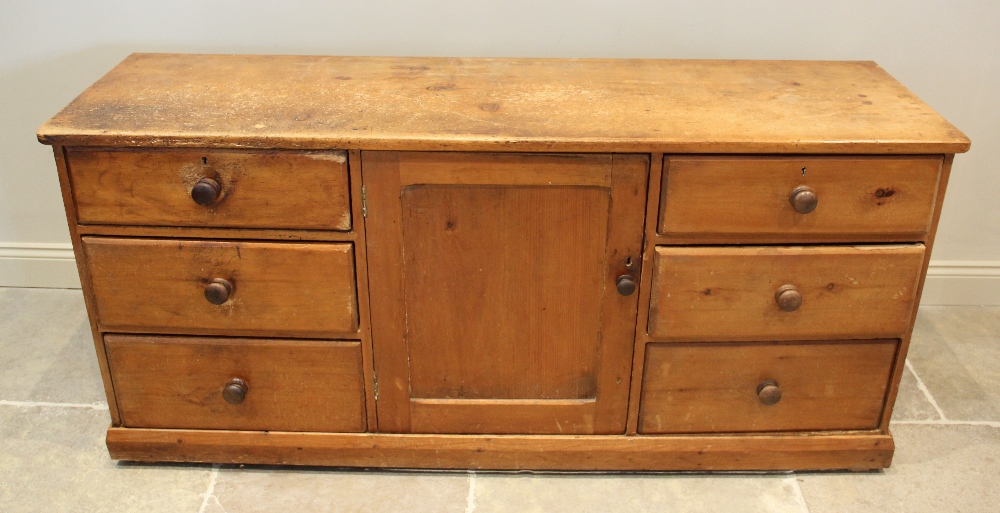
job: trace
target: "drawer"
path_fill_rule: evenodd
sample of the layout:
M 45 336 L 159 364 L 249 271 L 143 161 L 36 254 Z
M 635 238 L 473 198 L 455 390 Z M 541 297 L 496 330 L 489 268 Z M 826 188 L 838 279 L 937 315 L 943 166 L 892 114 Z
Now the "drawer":
M 337 151 L 315 152 L 242 151 L 228 150 L 122 150 L 71 148 L 67 151 L 68 169 L 77 211 L 78 222 L 82 224 L 336 230 L 351 230 L 351 221 L 346 153 Z M 197 196 L 204 205 L 195 201 L 192 191 L 197 186 Z M 199 184 L 204 179 L 213 181 Z
M 227 242 L 83 237 L 83 250 L 88 262 L 99 325 L 103 331 L 164 332 L 215 335 L 259 335 L 321 337 L 356 332 L 358 319 L 352 244 Z
M 920 241 L 925 239 L 930 226 L 942 161 L 941 157 L 760 157 L 678 157 L 665 157 L 659 229 L 660 234 L 682 241 L 734 243 L 734 237 L 751 242 L 809 241 Z M 817 202 L 810 205 L 810 194 Z
M 781 340 L 900 337 L 908 330 L 924 258 L 924 245 L 915 244 L 890 246 L 718 247 L 683 247 L 661 246 L 655 248 L 648 331 L 651 336 L 674 340 L 707 341 L 738 340 Z
M 639 432 L 647 434 L 808 430 L 870 430 L 878 427 L 897 347 L 896 339 L 847 342 L 827 342 L 703 344 L 648 344 L 647 349 L 640 409 Z
M 266 340 L 256 339 L 172 337 L 106 335 L 105 344 L 116 397 L 124 425 L 128 427 L 294 431 L 359 432 L 366 430 L 361 349 L 359 342 Z

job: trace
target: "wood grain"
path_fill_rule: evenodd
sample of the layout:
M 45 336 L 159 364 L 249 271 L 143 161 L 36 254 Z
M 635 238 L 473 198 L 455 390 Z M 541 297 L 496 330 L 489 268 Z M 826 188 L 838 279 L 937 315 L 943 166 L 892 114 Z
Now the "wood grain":
M 401 154 L 400 186 L 405 187 L 412 185 L 516 185 L 560 186 L 573 185 L 609 188 L 611 184 L 611 155 L 561 154 L 541 154 L 525 160 L 522 155 L 453 153 L 447 152 L 409 152 Z M 484 159 L 488 159 L 488 165 L 484 165 Z
M 812 436 L 789 434 L 726 436 L 565 436 L 549 435 L 499 436 L 301 433 L 110 428 L 106 437 L 112 458 L 136 461 L 210 462 L 240 464 L 323 465 L 370 467 L 524 470 L 829 470 L 836 469 L 867 470 L 890 466 L 894 445 L 891 435 L 878 433 L 837 433 Z
M 892 460 L 889 421 L 954 152 L 969 150 L 967 138 L 872 62 L 473 59 L 133 54 L 38 130 L 39 141 L 55 146 L 64 200 L 114 424 L 172 427 L 176 429 L 111 428 L 107 442 L 113 454 L 134 459 L 454 468 L 661 470 L 882 468 Z M 245 416 L 218 406 L 218 382 L 246 369 L 253 371 Z M 766 372 L 785 392 L 781 402 L 765 407 L 747 389 Z M 201 176 L 221 182 L 222 198 L 207 208 L 194 203 L 191 187 Z M 218 307 L 205 300 L 202 289 L 214 277 L 235 282 L 233 297 Z M 797 185 L 815 190 L 820 206 L 808 214 L 795 213 L 787 197 Z M 778 308 L 773 292 L 790 283 L 805 302 Z M 345 417 L 309 416 L 318 403 L 344 403 Z M 622 274 L 637 282 L 637 292 L 621 297 L 614 286 Z M 261 407 L 261 389 L 284 399 Z M 295 432 L 368 429 L 379 434 Z M 200 338 L 193 335 L 267 337 L 273 339 Z M 288 383 L 300 383 L 304 395 L 292 395 Z M 643 435 L 638 432 L 673 431 L 683 435 Z
M 607 263 L 603 295 L 600 359 L 597 377 L 597 401 L 595 405 L 595 433 L 622 434 L 626 428 L 635 334 L 641 291 L 625 296 L 619 294 L 616 287 L 618 277 L 628 275 L 639 285 L 645 277 L 641 273 L 643 268 L 643 223 L 645 208 L 643 199 L 646 195 L 649 178 L 650 159 L 645 155 L 631 155 L 615 154 L 613 160 L 611 210 L 609 216 L 609 231 L 605 255 Z
M 656 247 L 652 238 L 657 229 L 657 213 L 659 209 L 660 187 L 664 160 L 662 154 L 652 154 L 649 174 L 645 215 L 643 231 L 645 235 L 643 243 L 640 282 L 638 293 L 638 308 L 635 328 L 626 432 L 627 436 L 637 434 L 639 405 L 640 400 L 643 369 L 645 358 L 645 346 L 648 338 L 647 329 L 652 285 L 654 256 Z
M 69 148 L 67 152 L 71 179 L 80 224 L 89 224 L 258 228 L 335 230 L 351 230 L 351 219 L 346 154 L 340 151 L 283 152 L 269 151 L 233 151 L 209 149 L 174 149 L 166 150 Z M 221 187 L 221 197 L 211 206 L 198 205 L 191 197 L 192 187 L 202 178 L 214 179 Z
M 515 399 L 423 399 L 415 398 L 410 401 L 412 431 L 418 433 L 461 434 L 542 434 L 593 433 L 595 429 L 595 399 Z
M 932 219 L 930 232 L 925 243 L 927 248 L 920 273 L 915 299 L 916 304 L 919 304 L 925 282 L 939 223 L 948 183 L 954 159 L 954 154 L 945 155 L 939 180 Z M 884 412 L 882 418 L 880 428 L 883 432 L 888 432 L 893 409 L 905 367 L 906 360 L 918 311 L 915 307 L 911 313 L 907 332 L 902 338 L 898 355 L 892 377 Z
M 416 431 L 418 425 L 407 409 L 441 410 L 436 414 L 421 412 L 421 419 L 433 417 L 432 430 L 445 430 L 444 419 L 456 419 L 452 429 L 468 432 L 469 426 L 507 426 L 509 416 L 522 415 L 521 404 L 505 400 L 554 400 L 543 422 L 546 430 L 577 429 L 623 433 L 636 299 L 619 297 L 613 285 L 630 260 L 637 270 L 640 253 L 642 206 L 648 163 L 646 157 L 574 156 L 559 159 L 546 155 L 509 155 L 441 156 L 440 167 L 429 162 L 441 154 L 419 155 L 363 152 L 369 211 L 367 226 L 375 353 L 379 381 L 393 383 L 386 394 L 380 385 L 379 422 L 392 422 L 394 432 Z M 603 166 L 611 182 L 596 188 L 591 180 L 566 181 L 580 165 Z M 598 417 L 583 421 L 579 409 L 562 406 L 558 401 L 596 398 Z M 521 167 L 553 172 L 551 186 L 540 171 L 525 181 L 511 171 Z M 495 401 L 466 407 L 447 402 L 418 402 L 425 399 Z M 490 181 L 477 185 L 479 172 Z M 449 175 L 459 183 L 441 183 Z M 383 418 L 383 404 L 391 415 Z M 496 181 L 508 173 L 505 184 Z M 568 172 L 555 164 L 566 163 Z
M 403 256 L 402 213 L 400 199 L 399 152 L 374 152 L 362 151 L 361 158 L 364 172 L 362 178 L 370 207 L 365 221 L 368 262 L 368 279 L 371 298 L 370 309 L 376 385 L 378 389 L 377 404 L 378 431 L 385 433 L 405 433 L 410 431 L 410 390 L 409 361 L 406 334 L 405 300 L 403 294 Z
M 886 240 L 923 241 L 929 229 L 941 163 L 941 156 L 860 158 L 854 157 L 720 157 L 670 156 L 665 159 L 665 175 L 661 203 L 659 233 L 666 236 L 729 244 L 734 243 L 734 236 L 743 236 L 759 242 L 823 242 L 846 235 L 857 240 L 868 240 L 876 236 Z M 806 215 L 796 212 L 789 201 L 790 194 L 797 186 L 805 186 L 815 191 L 819 201 L 817 208 Z
M 924 245 L 916 244 L 894 246 L 656 247 L 648 334 L 656 339 L 702 341 L 898 338 L 908 330 L 924 254 Z M 775 299 L 775 292 L 784 284 L 794 285 L 804 297 L 801 307 L 791 312 L 780 310 Z
M 309 149 L 516 151 L 547 152 L 797 153 L 872 153 L 897 154 L 965 152 L 970 140 L 873 62 L 425 58 L 219 55 L 132 54 L 37 131 L 40 142 L 70 145 L 238 147 Z
M 412 398 L 510 399 L 576 399 L 596 397 L 596 371 L 601 334 L 601 311 L 605 271 L 605 252 L 611 196 L 609 188 L 547 187 L 523 187 L 410 186 L 403 190 L 404 289 Z
M 128 427 L 350 432 L 364 432 L 366 427 L 360 342 L 267 340 L 255 339 L 131 336 L 107 335 L 106 342 L 111 369 L 122 413 L 123 424 Z M 230 404 L 223 400 L 222 389 L 231 378 L 240 378 L 249 385 L 245 400 L 239 404 Z
M 368 273 L 367 264 L 368 260 L 365 239 L 364 212 L 362 186 L 362 165 L 360 151 L 352 150 L 349 154 L 349 165 L 351 197 L 356 199 L 351 202 L 352 216 L 356 220 L 353 234 L 357 243 L 352 245 L 357 279 L 356 283 L 358 300 L 359 320 L 358 332 L 361 342 L 367 421 L 370 430 L 376 430 L 377 424 L 375 393 L 374 357 L 371 340 L 370 299 L 367 277 Z
M 88 270 L 88 263 L 82 246 L 70 182 L 67 170 L 64 147 L 54 145 L 53 150 L 62 196 L 64 209 L 68 224 L 76 265 L 80 278 L 81 286 L 97 360 L 101 373 L 105 396 L 108 402 L 112 426 L 121 426 L 121 416 L 118 408 L 105 349 L 104 340 L 97 323 L 96 306 L 94 302 L 94 293 Z
M 228 242 L 83 237 L 83 245 L 94 290 L 98 321 L 103 331 L 160 332 L 195 334 L 325 337 L 340 334 L 355 334 L 358 328 L 357 297 L 355 287 L 353 252 L 350 244 Z M 204 287 L 214 278 L 226 279 L 234 284 L 235 290 L 229 300 L 220 305 L 212 305 L 204 298 Z
M 96 235 L 114 237 L 136 237 L 159 238 L 191 239 L 240 240 L 307 241 L 330 242 L 346 241 L 353 242 L 360 240 L 357 230 L 349 232 L 310 230 L 291 230 L 185 227 L 166 227 L 109 225 L 78 225 L 78 232 L 82 235 Z
M 647 345 L 639 429 L 641 433 L 767 432 L 773 431 L 866 430 L 877 429 L 899 340 L 879 340 L 861 342 L 666 344 Z M 767 380 L 775 381 L 783 394 L 777 404 L 765 405 L 758 399 L 757 386 Z

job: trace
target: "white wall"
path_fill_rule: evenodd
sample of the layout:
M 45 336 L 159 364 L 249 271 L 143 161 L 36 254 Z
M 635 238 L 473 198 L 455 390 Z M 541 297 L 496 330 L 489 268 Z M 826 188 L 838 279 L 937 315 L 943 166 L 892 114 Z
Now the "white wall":
M 694 2 L 670 0 L 547 1 L 315 1 L 287 2 L 191 0 L 152 3 L 131 1 L 31 2 L 0 0 L 0 285 L 69 286 L 76 279 L 51 151 L 34 140 L 35 128 L 132 51 L 158 51 L 310 54 L 787 59 L 873 59 L 973 139 L 972 152 L 956 157 L 925 297 L 925 303 L 1000 303 L 1000 174 L 996 173 L 1000 158 L 1000 1 L 834 1 L 830 2 L 719 0 Z

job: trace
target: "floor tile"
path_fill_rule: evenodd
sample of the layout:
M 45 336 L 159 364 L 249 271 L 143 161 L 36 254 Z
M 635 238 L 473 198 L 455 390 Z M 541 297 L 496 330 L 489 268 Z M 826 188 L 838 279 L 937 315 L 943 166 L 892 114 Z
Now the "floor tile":
M 914 375 L 908 369 L 904 369 L 892 415 L 892 420 L 938 420 L 940 416 L 924 394 L 919 388 Z
M 157 512 L 197 512 L 202 502 L 202 495 L 207 489 L 211 466 L 117 464 L 109 458 L 104 442 L 104 435 L 110 421 L 107 411 L 80 408 L 0 406 L 0 512 L 94 512 L 103 511 L 152 513 Z
M 82 294 L 79 290 L 10 288 L 0 288 L 0 370 L 0 400 L 84 403 L 106 402 Z
M 727 474 L 712 475 L 668 474 L 645 474 L 575 475 L 569 474 L 527 475 L 483 474 L 476 476 L 474 503 L 476 513 L 512 512 L 561 512 L 586 513 L 684 511 L 737 513 L 742 512 L 803 512 L 793 482 L 794 475 L 749 475 Z
M 908 358 L 947 418 L 953 420 L 981 420 L 1000 421 L 1000 321 L 1000 307 L 922 307 L 919 312 Z
M 1000 472 L 1000 428 L 981 426 L 929 425 L 896 425 L 891 428 L 896 442 L 896 453 L 891 467 L 881 472 L 851 474 L 847 473 L 834 474 L 810 473 L 799 474 L 800 484 L 810 513 L 841 512 L 905 512 L 910 513 L 995 512 L 1000 501 L 1000 488 L 995 485 Z
M 247 513 L 286 511 L 300 513 L 336 511 L 366 513 L 393 512 L 432 513 L 465 512 L 469 486 L 468 475 L 460 472 L 392 472 L 382 471 L 252 467 L 220 469 L 212 495 L 204 513 L 241 512 Z

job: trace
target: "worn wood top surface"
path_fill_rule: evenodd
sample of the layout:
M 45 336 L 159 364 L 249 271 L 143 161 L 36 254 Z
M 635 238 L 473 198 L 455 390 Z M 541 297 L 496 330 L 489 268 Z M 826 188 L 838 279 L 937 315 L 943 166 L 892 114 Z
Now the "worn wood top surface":
M 40 142 L 66 145 L 205 146 L 269 148 L 518 151 L 650 151 L 712 153 L 947 153 L 968 151 L 969 139 L 873 62 L 416 58 L 227 55 L 132 54 L 37 131 Z

